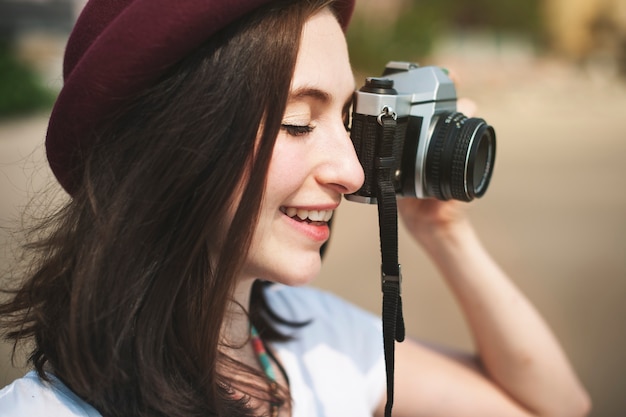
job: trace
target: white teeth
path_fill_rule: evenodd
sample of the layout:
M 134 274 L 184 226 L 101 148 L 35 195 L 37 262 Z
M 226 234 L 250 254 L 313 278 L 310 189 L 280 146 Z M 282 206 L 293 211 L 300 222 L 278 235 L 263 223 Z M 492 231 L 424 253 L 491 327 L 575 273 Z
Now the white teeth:
M 333 214 L 333 210 L 311 210 L 299 209 L 291 207 L 287 207 L 281 209 L 286 215 L 293 218 L 297 216 L 301 220 L 307 220 L 314 222 L 327 222 L 331 219 Z
M 301 220 L 305 220 L 307 219 L 309 215 L 309 211 L 308 210 L 298 209 L 297 212 L 297 217 L 301 219 Z

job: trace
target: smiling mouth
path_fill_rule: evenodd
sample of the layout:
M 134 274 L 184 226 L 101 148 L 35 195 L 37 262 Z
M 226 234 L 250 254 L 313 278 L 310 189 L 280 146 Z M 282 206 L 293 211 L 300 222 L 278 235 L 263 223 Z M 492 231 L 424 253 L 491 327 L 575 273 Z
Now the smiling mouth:
M 333 210 L 311 210 L 299 209 L 291 207 L 281 207 L 279 210 L 289 217 L 297 221 L 309 223 L 322 225 L 327 223 L 331 219 L 333 214 Z

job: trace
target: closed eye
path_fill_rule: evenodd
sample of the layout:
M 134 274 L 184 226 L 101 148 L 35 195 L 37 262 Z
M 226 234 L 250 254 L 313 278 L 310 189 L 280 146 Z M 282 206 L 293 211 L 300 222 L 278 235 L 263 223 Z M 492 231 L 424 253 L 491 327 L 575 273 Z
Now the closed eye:
M 298 125 L 282 124 L 281 127 L 282 130 L 286 131 L 289 135 L 294 136 L 303 136 L 310 133 L 314 130 L 314 126 L 308 125 Z

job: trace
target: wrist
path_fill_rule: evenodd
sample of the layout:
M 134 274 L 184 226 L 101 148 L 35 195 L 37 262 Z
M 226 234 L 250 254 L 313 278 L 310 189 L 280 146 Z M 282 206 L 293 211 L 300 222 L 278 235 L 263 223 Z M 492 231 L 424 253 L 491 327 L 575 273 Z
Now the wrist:
M 439 224 L 432 224 L 427 228 L 422 230 L 416 237 L 425 250 L 432 256 L 458 250 L 462 248 L 470 248 L 479 243 L 478 238 L 471 223 L 466 217 L 451 223 Z

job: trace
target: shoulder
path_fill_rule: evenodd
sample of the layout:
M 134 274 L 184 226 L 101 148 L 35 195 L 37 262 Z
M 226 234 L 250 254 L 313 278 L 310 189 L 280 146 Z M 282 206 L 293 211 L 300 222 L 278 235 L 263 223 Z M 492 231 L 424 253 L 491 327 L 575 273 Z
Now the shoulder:
M 282 332 L 291 336 L 291 340 L 273 344 L 289 376 L 294 405 L 294 416 L 333 415 L 371 416 L 384 393 L 385 378 L 381 322 L 381 318 L 331 293 L 308 287 L 289 287 L 274 285 L 267 289 L 267 298 L 273 310 L 283 319 L 309 323 L 301 327 L 279 326 Z
M 279 316 L 287 320 L 308 323 L 304 326 L 295 328 L 286 326 L 280 328 L 284 333 L 293 336 L 292 340 L 282 345 L 296 354 L 319 359 L 324 357 L 327 364 L 331 362 L 342 362 L 359 368 L 366 374 L 370 369 L 378 367 L 383 357 L 381 319 L 369 312 L 333 294 L 310 287 L 288 287 L 276 285 L 268 288 L 268 301 Z
M 64 385 L 61 381 L 50 375 L 50 381 L 42 381 L 34 371 L 29 373 L 0 390 L 0 407 L 3 417 L 33 416 L 44 417 L 101 417 L 97 411 L 82 400 Z

